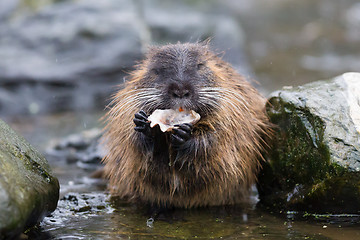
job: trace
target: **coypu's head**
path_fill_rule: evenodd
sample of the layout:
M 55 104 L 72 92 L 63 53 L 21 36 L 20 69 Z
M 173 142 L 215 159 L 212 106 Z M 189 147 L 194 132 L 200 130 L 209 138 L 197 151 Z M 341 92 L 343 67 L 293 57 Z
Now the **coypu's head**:
M 181 108 L 189 110 L 193 110 L 204 116 L 213 111 L 217 106 L 217 95 L 215 78 L 213 72 L 208 64 L 209 60 L 217 57 L 209 51 L 207 46 L 203 44 L 175 44 L 162 47 L 151 48 L 145 60 L 141 65 L 141 77 L 137 79 L 137 87 L 143 94 L 141 100 L 143 104 L 142 108 L 150 113 L 156 109 L 177 109 Z

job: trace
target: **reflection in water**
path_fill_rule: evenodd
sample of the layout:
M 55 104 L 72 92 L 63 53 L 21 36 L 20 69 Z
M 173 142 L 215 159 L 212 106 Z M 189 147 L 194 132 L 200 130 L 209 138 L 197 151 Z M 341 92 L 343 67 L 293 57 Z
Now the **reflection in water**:
M 327 221 L 308 222 L 296 221 L 291 218 L 277 216 L 242 206 L 215 207 L 187 210 L 176 209 L 160 214 L 155 221 L 149 219 L 149 214 L 146 207 L 127 203 L 118 199 L 110 200 L 107 194 L 99 192 L 90 194 L 69 194 L 59 202 L 59 207 L 52 217 L 46 218 L 42 224 L 43 232 L 51 233 L 59 239 L 65 239 L 69 237 L 75 237 L 81 239 L 97 238 L 102 239 L 201 239 L 288 239 L 355 239 L 360 236 L 359 228 L 353 226 L 349 229 L 345 222 L 343 226 Z

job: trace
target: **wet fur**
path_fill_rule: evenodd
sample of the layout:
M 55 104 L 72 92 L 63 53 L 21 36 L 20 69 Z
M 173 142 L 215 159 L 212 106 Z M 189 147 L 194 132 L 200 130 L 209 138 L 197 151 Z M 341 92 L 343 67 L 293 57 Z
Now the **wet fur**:
M 261 159 L 261 153 L 265 144 L 263 138 L 267 133 L 268 121 L 264 111 L 264 98 L 228 64 L 211 52 L 206 44 L 177 44 L 151 49 L 145 60 L 138 65 L 123 89 L 117 92 L 113 99 L 112 106 L 106 117 L 107 124 L 105 130 L 104 141 L 107 147 L 107 154 L 103 161 L 105 165 L 105 172 L 110 180 L 110 189 L 112 193 L 133 201 L 140 201 L 163 207 L 188 207 L 236 204 L 247 199 L 250 186 L 255 182 Z M 143 110 L 149 115 L 157 108 L 167 109 L 167 101 L 161 101 L 161 88 L 153 87 L 154 76 L 150 71 L 163 71 L 160 66 L 154 66 L 154 58 L 158 58 L 157 64 L 169 62 L 169 57 L 177 57 L 187 59 L 183 64 L 184 70 L 190 64 L 195 64 L 198 70 L 194 95 L 197 100 L 193 103 L 189 101 L 187 107 L 199 112 L 202 118 L 194 127 L 191 139 L 184 144 L 180 149 L 174 150 L 171 145 L 169 133 L 159 133 L 149 142 L 143 134 L 135 131 L 133 120 L 135 113 Z

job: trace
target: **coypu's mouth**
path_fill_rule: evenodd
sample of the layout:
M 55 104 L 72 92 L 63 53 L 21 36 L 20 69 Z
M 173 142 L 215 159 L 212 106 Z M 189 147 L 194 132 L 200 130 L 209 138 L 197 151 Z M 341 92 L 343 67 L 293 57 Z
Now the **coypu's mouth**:
M 174 110 L 170 109 L 162 110 L 158 109 L 153 112 L 148 118 L 151 127 L 157 126 L 158 124 L 162 132 L 170 131 L 174 128 L 176 128 L 176 125 L 187 123 L 193 124 L 197 123 L 200 119 L 200 114 L 192 110 L 188 111 L 180 108 L 181 109 Z
M 198 94 L 194 94 L 192 98 L 188 99 L 175 99 L 171 98 L 168 94 L 162 94 L 154 98 L 148 99 L 144 99 L 140 107 L 143 110 L 148 114 L 152 114 L 156 109 L 163 110 L 167 110 L 171 109 L 175 111 L 193 111 L 199 114 L 202 118 L 208 115 L 211 115 L 214 110 L 215 112 L 219 105 L 216 103 L 214 99 L 205 98 Z

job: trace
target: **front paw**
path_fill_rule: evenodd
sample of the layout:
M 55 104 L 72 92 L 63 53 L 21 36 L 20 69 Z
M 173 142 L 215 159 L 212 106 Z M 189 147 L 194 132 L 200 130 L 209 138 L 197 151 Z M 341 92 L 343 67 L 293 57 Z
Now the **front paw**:
M 141 111 L 135 114 L 135 119 L 134 117 L 133 121 L 135 124 L 136 125 L 134 129 L 135 131 L 144 133 L 146 136 L 150 136 L 151 135 L 151 131 L 150 124 L 148 120 L 148 117 L 145 112 L 141 110 Z
M 188 123 L 186 123 L 179 125 L 175 125 L 176 129 L 175 127 L 172 131 L 171 138 L 171 143 L 173 147 L 173 148 L 178 149 L 186 143 L 191 137 L 192 133 L 193 125 Z

